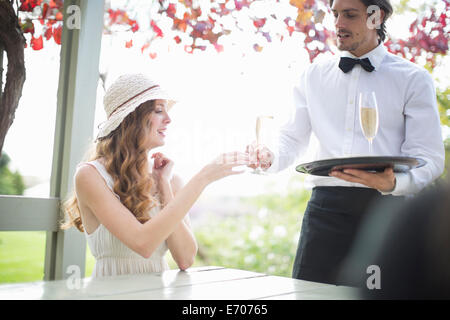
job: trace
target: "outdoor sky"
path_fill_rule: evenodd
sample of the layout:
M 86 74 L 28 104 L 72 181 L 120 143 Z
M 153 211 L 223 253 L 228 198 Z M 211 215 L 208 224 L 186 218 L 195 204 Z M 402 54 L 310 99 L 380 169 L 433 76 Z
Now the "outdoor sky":
M 276 138 L 277 128 L 288 119 L 291 109 L 291 90 L 297 76 L 310 63 L 305 50 L 301 50 L 299 37 L 266 48 L 260 54 L 250 50 L 243 56 L 240 46 L 225 45 L 225 51 L 218 55 L 213 51 L 201 52 L 191 55 L 184 54 L 181 48 L 172 47 L 171 51 L 159 50 L 157 58 L 152 60 L 147 54 L 141 54 L 138 35 L 133 35 L 134 47 L 126 50 L 124 43 L 129 40 L 129 36 L 111 38 L 103 37 L 100 72 L 108 71 L 108 84 L 121 73 L 137 71 L 144 72 L 161 81 L 179 101 L 171 112 L 172 122 L 169 126 L 165 147 L 158 151 L 164 152 L 175 161 L 175 170 L 186 182 L 189 178 L 220 153 L 237 150 L 244 151 L 246 144 L 255 140 L 255 122 L 258 115 L 275 115 L 274 121 L 269 120 L 265 129 L 265 142 L 272 146 Z M 25 50 L 27 77 L 15 120 L 6 137 L 4 150 L 12 159 L 11 167 L 18 170 L 22 175 L 39 177 L 43 181 L 48 180 L 51 174 L 53 140 L 56 106 L 56 96 L 59 72 L 59 47 L 51 41 L 44 44 L 44 49 L 40 51 Z M 296 174 L 292 167 L 275 176 L 259 176 L 248 173 L 227 178 L 208 187 L 206 192 L 210 194 L 235 195 L 257 194 L 263 192 L 283 192 L 290 177 Z M 406 35 L 412 16 L 395 16 L 388 26 L 388 31 L 398 37 Z M 97 125 L 105 119 L 102 102 L 103 88 L 99 82 L 96 115 L 93 137 L 97 134 Z M 27 191 L 30 196 L 49 196 L 48 183 Z M 233 39 L 238 43 L 252 40 L 240 37 Z M 298 161 L 307 161 L 312 155 L 308 155 Z M 448 67 L 439 74 L 450 74 Z M 441 82 L 449 83 L 448 78 L 441 77 Z M 161 43 L 161 48 L 168 48 Z

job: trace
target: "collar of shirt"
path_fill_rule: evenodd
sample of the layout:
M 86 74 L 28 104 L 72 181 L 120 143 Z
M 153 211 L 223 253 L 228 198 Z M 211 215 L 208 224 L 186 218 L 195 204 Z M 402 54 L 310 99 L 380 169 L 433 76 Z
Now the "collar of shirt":
M 360 59 L 369 58 L 370 62 L 371 62 L 375 69 L 375 71 L 378 70 L 384 58 L 387 53 L 387 51 L 383 43 L 380 43 L 376 48 L 360 57 L 357 57 L 352 54 L 348 51 L 343 51 L 340 53 L 340 57 L 347 57 L 355 59 Z M 337 67 L 339 64 L 339 59 L 338 58 L 337 63 Z

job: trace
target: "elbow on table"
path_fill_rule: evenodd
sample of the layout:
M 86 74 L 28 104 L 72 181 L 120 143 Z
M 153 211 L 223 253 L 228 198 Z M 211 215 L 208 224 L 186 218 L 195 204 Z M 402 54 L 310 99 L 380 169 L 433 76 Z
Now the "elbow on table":
M 195 260 L 195 257 L 197 253 L 198 249 L 198 247 L 196 243 L 191 254 L 187 255 L 181 259 L 180 259 L 177 261 L 176 262 L 180 270 L 184 271 L 185 270 L 192 266 Z
M 190 258 L 192 259 L 188 259 L 178 262 L 177 264 L 180 270 L 183 271 L 187 270 L 187 269 L 193 265 L 194 261 L 194 257 Z

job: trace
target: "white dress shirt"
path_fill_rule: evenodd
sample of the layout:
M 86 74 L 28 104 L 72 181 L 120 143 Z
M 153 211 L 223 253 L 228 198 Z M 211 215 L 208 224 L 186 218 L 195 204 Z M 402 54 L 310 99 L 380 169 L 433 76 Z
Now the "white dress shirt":
M 385 45 L 381 45 L 358 59 L 369 58 L 375 68 L 374 72 L 366 72 L 360 65 L 356 65 L 350 72 L 344 73 L 338 66 L 340 57 L 334 57 L 326 61 L 316 62 L 310 65 L 303 73 L 294 89 L 295 116 L 280 130 L 278 151 L 275 150 L 275 160 L 267 172 L 276 172 L 287 168 L 307 149 L 312 132 L 318 139 L 318 149 L 313 160 L 363 156 L 368 156 L 368 143 L 360 127 L 359 118 L 358 96 L 360 91 L 372 91 L 376 93 L 379 117 L 379 126 L 377 134 L 373 141 L 373 156 L 407 156 L 423 158 L 427 163 L 424 167 L 414 169 L 406 173 L 396 173 L 396 185 L 391 195 L 405 195 L 417 193 L 428 184 L 441 175 L 443 171 L 445 154 L 436 99 L 436 93 L 432 78 L 426 70 L 404 59 L 387 52 Z M 352 183 L 332 177 L 310 176 L 310 182 L 316 186 L 343 186 L 366 187 L 357 183 Z M 348 52 L 343 52 L 342 56 L 356 58 Z

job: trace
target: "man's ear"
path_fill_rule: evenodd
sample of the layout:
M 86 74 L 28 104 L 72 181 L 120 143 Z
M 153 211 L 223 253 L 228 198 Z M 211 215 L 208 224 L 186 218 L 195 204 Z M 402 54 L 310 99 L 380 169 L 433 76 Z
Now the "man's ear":
M 382 24 L 385 20 L 386 15 L 384 11 L 379 6 L 373 5 L 367 8 L 368 19 L 367 20 L 367 27 L 370 29 L 380 29 Z

